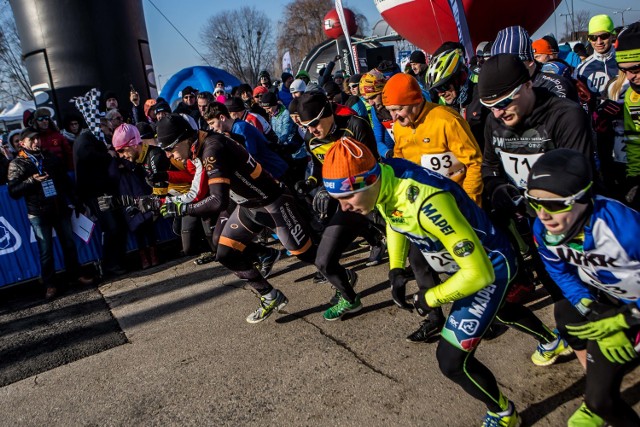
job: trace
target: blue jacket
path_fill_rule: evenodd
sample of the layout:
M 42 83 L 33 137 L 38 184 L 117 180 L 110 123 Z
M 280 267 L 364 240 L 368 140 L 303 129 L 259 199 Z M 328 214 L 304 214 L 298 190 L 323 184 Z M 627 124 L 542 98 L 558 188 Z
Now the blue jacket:
M 279 92 L 278 93 L 278 97 L 283 104 L 288 108 L 289 105 L 293 98 L 289 88 L 282 84 L 282 85 Z
M 640 213 L 617 201 L 596 195 L 591 217 L 584 229 L 582 244 L 573 242 L 552 247 L 545 242 L 546 229 L 539 219 L 535 220 L 533 231 L 538 249 L 546 269 L 551 277 L 558 285 L 567 299 L 574 305 L 578 304 L 583 297 L 594 301 L 596 290 L 602 290 L 612 297 L 625 303 L 634 303 L 640 307 L 640 244 L 638 240 L 640 233 Z
M 286 171 L 288 167 L 287 163 L 278 155 L 268 148 L 268 143 L 263 134 L 253 126 L 245 121 L 237 119 L 234 123 L 231 132 L 244 138 L 244 144 L 248 152 L 262 165 L 264 169 L 277 179 L 282 177 Z
M 294 145 L 300 148 L 290 155 L 294 159 L 307 158 L 307 153 L 305 147 L 304 141 L 298 130 L 298 127 L 291 118 L 287 110 L 281 105 L 277 114 L 271 117 L 271 125 L 279 140 L 279 144 L 289 146 Z
M 390 133 L 384 125 L 380 120 L 377 115 L 374 108 L 371 108 L 371 119 L 373 132 L 375 137 L 376 143 L 380 157 L 384 158 L 393 157 L 394 140 Z M 392 123 L 390 120 L 389 123 L 390 129 L 392 129 Z

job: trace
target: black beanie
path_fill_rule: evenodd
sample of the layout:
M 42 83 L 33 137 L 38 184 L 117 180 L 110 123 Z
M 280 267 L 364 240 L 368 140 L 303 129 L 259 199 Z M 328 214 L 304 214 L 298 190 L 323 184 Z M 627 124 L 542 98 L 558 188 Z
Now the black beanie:
M 491 57 L 484 63 L 480 71 L 478 86 L 478 90 L 480 98 L 487 101 L 496 100 L 508 94 L 520 85 L 530 80 L 530 75 L 528 69 L 524 64 L 517 56 L 510 54 L 499 54 Z
M 300 97 L 298 99 L 297 109 L 301 121 L 306 122 L 314 119 L 319 116 L 322 111 L 323 113 L 321 118 L 327 117 L 333 114 L 326 96 L 321 93 L 316 92 L 314 93 L 305 93 Z
M 233 97 L 228 99 L 227 99 L 224 104 L 227 108 L 229 112 L 239 112 L 243 111 L 247 108 L 241 98 L 237 97 Z
M 548 191 L 562 197 L 566 197 L 574 195 L 585 189 L 592 181 L 592 173 L 589 160 L 581 153 L 574 150 L 564 148 L 560 148 L 548 152 L 541 156 L 534 164 L 529 173 L 527 187 L 528 190 L 537 189 Z
M 268 92 L 262 96 L 260 100 L 259 105 L 262 107 L 270 107 L 278 105 L 278 98 L 276 94 L 272 92 Z
M 617 63 L 636 62 L 640 62 L 640 22 L 635 22 L 622 30 L 618 36 L 617 40 L 616 55 L 616 59 Z
M 155 132 L 153 128 L 149 123 L 145 122 L 139 122 L 135 124 L 138 130 L 142 139 L 151 139 L 155 137 Z
M 181 140 L 185 139 L 194 134 L 195 132 L 189 123 L 179 114 L 172 114 L 161 119 L 157 124 L 157 129 L 156 127 L 158 146 L 166 150 L 171 148 Z
M 332 81 L 329 81 L 323 85 L 323 88 L 327 94 L 328 97 L 332 97 L 336 95 L 340 94 L 341 90 L 340 86 L 336 83 Z
M 419 50 L 414 50 L 410 55 L 409 63 L 410 62 L 411 63 L 426 64 L 426 58 L 425 53 Z

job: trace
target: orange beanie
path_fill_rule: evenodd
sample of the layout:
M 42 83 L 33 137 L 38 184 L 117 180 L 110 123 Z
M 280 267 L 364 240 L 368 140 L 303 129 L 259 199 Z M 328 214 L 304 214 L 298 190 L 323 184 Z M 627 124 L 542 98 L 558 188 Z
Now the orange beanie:
M 348 195 L 362 191 L 375 183 L 379 178 L 381 172 L 380 167 L 371 151 L 363 144 L 352 138 L 344 137 L 334 143 L 333 147 L 328 152 L 325 157 L 322 171 L 324 186 L 329 193 L 337 196 Z
M 418 104 L 424 100 L 420 87 L 416 79 L 411 75 L 403 73 L 399 73 L 392 76 L 385 85 L 382 92 L 382 101 L 385 106 L 394 105 L 407 105 Z
M 538 40 L 533 41 L 532 46 L 534 54 L 544 54 L 551 55 L 554 53 L 551 45 L 547 40 L 543 39 L 538 39 Z

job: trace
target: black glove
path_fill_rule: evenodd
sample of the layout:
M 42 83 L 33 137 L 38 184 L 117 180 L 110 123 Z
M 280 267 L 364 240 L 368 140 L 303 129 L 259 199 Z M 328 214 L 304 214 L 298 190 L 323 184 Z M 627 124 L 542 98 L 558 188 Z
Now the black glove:
M 640 208 L 640 177 L 632 177 L 628 179 L 627 183 L 628 185 L 628 189 L 625 198 L 627 205 L 637 210 Z
M 139 211 L 143 213 L 151 211 L 159 211 L 162 204 L 161 200 L 156 197 L 151 195 L 141 196 L 137 201 L 136 206 Z
M 428 315 L 433 309 L 427 304 L 425 294 L 426 296 L 426 291 L 421 290 L 414 295 L 413 299 L 414 307 L 419 315 L 424 317 Z
M 391 290 L 392 298 L 395 304 L 399 307 L 407 310 L 412 311 L 413 307 L 412 305 L 406 302 L 406 284 L 408 279 L 403 268 L 394 268 L 389 271 L 389 279 L 391 286 Z
M 308 180 L 303 180 L 297 181 L 294 185 L 294 189 L 297 193 L 301 195 L 305 195 L 307 194 L 317 186 L 317 182 L 316 181 L 311 179 L 306 179 Z
M 156 183 L 167 182 L 169 178 L 168 176 L 168 172 L 166 171 L 159 171 L 161 172 L 156 172 L 149 175 L 148 180 L 152 183 Z
M 328 208 L 329 206 L 329 202 L 331 198 L 328 192 L 324 188 L 317 192 L 313 199 L 312 206 L 314 211 L 319 215 L 320 219 L 323 219 L 327 217 Z
M 615 101 L 608 99 L 599 104 L 592 115 L 593 127 L 594 130 L 599 133 L 603 133 L 610 129 L 613 120 L 619 117 L 622 112 L 622 106 Z
M 187 209 L 188 203 L 183 203 L 178 201 L 166 200 L 160 209 L 160 213 L 161 213 L 163 217 L 168 218 L 175 217 L 179 217 L 183 216 L 187 214 Z
M 124 211 L 125 211 L 125 215 L 129 217 L 130 218 L 132 218 L 137 215 L 140 211 L 137 207 L 133 206 L 127 206 Z
M 102 212 L 110 210 L 114 207 L 113 200 L 113 196 L 107 195 L 102 195 L 104 196 L 99 196 L 97 199 L 99 208 Z
M 515 214 L 523 203 L 524 199 L 520 190 L 512 184 L 502 184 L 497 186 L 493 192 L 491 198 L 492 209 L 500 213 L 512 215 Z

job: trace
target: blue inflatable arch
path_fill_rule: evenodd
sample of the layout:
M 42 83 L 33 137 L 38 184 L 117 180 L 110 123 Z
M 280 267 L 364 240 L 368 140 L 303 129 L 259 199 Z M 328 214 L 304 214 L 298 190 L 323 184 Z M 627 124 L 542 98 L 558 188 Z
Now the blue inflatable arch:
M 181 90 L 188 85 L 200 91 L 206 91 L 213 92 L 216 81 L 221 80 L 225 82 L 225 92 L 229 93 L 233 87 L 241 84 L 242 82 L 234 76 L 223 70 L 214 67 L 206 66 L 193 66 L 181 70 L 172 76 L 163 87 L 160 96 L 167 100 L 173 110 L 182 99 Z

